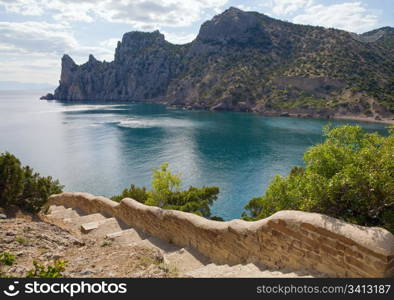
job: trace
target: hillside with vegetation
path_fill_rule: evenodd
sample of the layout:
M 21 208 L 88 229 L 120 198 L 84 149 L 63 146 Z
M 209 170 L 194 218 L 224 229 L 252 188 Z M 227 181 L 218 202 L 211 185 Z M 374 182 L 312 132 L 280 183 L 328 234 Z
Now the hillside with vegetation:
M 358 126 L 344 126 L 337 128 L 325 127 L 324 134 L 326 139 L 323 143 L 311 147 L 304 155 L 305 167 L 295 166 L 288 175 L 284 177 L 279 175 L 273 178 L 265 193 L 260 197 L 252 199 L 246 206 L 247 213 L 243 214 L 245 220 L 256 220 L 268 217 L 278 211 L 283 210 L 298 210 L 321 213 L 363 226 L 381 226 L 394 233 L 394 126 L 389 131 L 389 136 L 384 137 L 376 133 L 367 133 Z
M 352 116 L 393 121 L 394 113 L 394 28 L 386 27 L 360 35 L 336 29 L 294 24 L 274 19 L 256 12 L 245 12 L 236 8 L 231 8 L 202 25 L 198 35 L 193 42 L 183 45 L 175 45 L 167 42 L 161 32 L 128 32 L 117 45 L 114 62 L 99 62 L 91 54 L 87 63 L 78 66 L 67 54 L 63 57 L 60 84 L 53 95 L 49 94 L 43 98 L 65 100 L 97 100 L 152 101 L 192 109 L 251 111 L 264 114 L 325 117 Z

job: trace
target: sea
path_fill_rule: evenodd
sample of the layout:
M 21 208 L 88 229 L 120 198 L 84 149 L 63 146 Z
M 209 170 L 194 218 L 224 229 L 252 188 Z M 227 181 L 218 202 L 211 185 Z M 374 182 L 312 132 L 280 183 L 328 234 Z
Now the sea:
M 87 192 L 108 197 L 118 194 L 132 184 L 149 187 L 153 168 L 158 168 L 163 162 L 169 162 L 171 172 L 181 174 L 183 188 L 209 186 L 219 186 L 220 195 L 211 208 L 212 214 L 228 220 L 240 217 L 248 201 L 263 194 L 275 174 L 287 175 L 293 166 L 303 166 L 303 153 L 313 145 L 323 142 L 322 127 L 329 123 L 335 126 L 346 124 L 357 124 L 369 131 L 387 135 L 386 125 L 375 123 L 263 116 L 249 113 L 194 111 L 178 109 L 169 109 L 162 105 L 157 104 L 114 102 L 65 102 L 38 100 L 46 91 L 0 91 L 0 152 L 9 152 L 17 156 L 24 165 L 29 165 L 42 175 L 59 179 L 67 191 Z

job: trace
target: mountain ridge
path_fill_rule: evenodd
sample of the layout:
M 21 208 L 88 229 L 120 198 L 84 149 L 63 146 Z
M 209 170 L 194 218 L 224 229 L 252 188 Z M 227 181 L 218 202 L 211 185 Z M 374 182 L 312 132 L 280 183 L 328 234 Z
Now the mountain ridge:
M 391 120 L 394 115 L 394 28 L 385 27 L 359 35 L 336 29 L 296 24 L 278 20 L 256 12 L 245 12 L 236 8 L 229 9 L 202 24 L 198 35 L 194 41 L 183 45 L 170 44 L 158 30 L 150 33 L 134 31 L 126 33 L 116 47 L 114 61 L 101 63 L 90 54 L 88 62 L 79 66 L 67 55 L 63 56 L 60 83 L 54 94 L 54 98 L 60 100 L 104 100 L 147 101 L 193 109 L 247 111 L 265 114 L 325 117 L 350 116 Z

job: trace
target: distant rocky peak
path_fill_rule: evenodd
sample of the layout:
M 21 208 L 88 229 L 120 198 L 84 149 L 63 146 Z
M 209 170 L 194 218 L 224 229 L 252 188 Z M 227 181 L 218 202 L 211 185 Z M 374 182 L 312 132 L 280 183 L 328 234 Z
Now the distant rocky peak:
M 61 84 L 65 84 L 65 85 L 69 84 L 72 80 L 72 75 L 74 71 L 78 69 L 78 66 L 70 56 L 66 54 L 64 54 L 62 58 L 62 62 L 61 66 L 62 66 L 61 72 L 61 76 L 60 80 Z
M 65 54 L 64 54 L 62 58 L 62 68 L 71 68 L 77 66 L 77 65 L 74 61 L 69 55 Z
M 235 7 L 230 7 L 222 13 L 219 15 L 231 15 L 235 16 L 235 15 L 244 13 L 246 12 L 240 9 Z
M 115 53 L 115 61 L 122 61 L 128 57 L 126 56 L 133 56 L 143 52 L 144 49 L 159 45 L 166 43 L 164 35 L 157 30 L 153 32 L 143 32 L 135 31 L 129 32 L 124 34 L 121 42 L 118 43 Z
M 218 15 L 217 15 L 210 21 L 209 21 L 205 23 L 211 22 L 214 24 L 218 24 L 224 22 L 236 22 L 234 23 L 240 22 L 240 21 L 245 19 L 248 15 L 248 13 L 239 9 L 234 7 L 230 7 L 230 8 L 226 10 L 222 13 Z
M 234 7 L 231 7 L 222 13 L 216 16 L 211 20 L 204 23 L 201 27 L 197 40 L 204 42 L 209 42 L 225 44 L 229 44 L 233 43 L 254 45 L 255 41 L 260 41 L 263 36 L 263 41 L 267 41 L 268 37 L 262 22 L 261 15 L 251 12 L 246 12 Z
M 164 35 L 162 34 L 157 30 L 156 31 L 150 32 L 146 32 L 134 31 L 126 33 L 123 36 L 121 44 L 123 44 L 123 46 L 144 45 L 148 45 L 154 43 L 160 43 L 165 41 Z
M 88 62 L 90 63 L 94 63 L 98 62 L 98 61 L 91 53 L 89 56 Z

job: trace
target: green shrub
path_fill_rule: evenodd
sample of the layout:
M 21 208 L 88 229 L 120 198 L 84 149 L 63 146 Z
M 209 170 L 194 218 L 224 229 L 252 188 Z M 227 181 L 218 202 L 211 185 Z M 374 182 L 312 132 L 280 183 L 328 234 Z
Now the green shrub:
M 163 207 L 169 203 L 172 196 L 180 191 L 181 180 L 179 174 L 172 174 L 168 169 L 169 163 L 163 163 L 160 167 L 160 169 L 153 169 L 152 182 L 152 189 L 149 194 L 146 204 L 151 205 L 160 206 L 158 207 Z
M 45 203 L 50 195 L 62 192 L 63 186 L 60 185 L 59 181 L 51 179 L 53 177 L 41 177 L 40 174 L 36 173 L 28 166 L 22 167 L 20 161 L 13 155 L 9 153 L 0 154 L 0 207 L 7 207 L 11 205 L 15 205 L 30 212 L 38 212 Z
M 15 238 L 15 241 L 19 243 L 20 244 L 24 245 L 28 243 L 28 240 L 24 237 L 19 236 Z
M 15 255 L 12 254 L 7 252 L 5 252 L 0 254 L 0 263 L 5 265 L 10 266 L 14 264 L 15 260 Z
M 152 190 L 148 191 L 145 187 L 139 188 L 134 185 L 131 185 L 130 189 L 123 190 L 122 194 L 114 196 L 111 199 L 118 202 L 124 198 L 128 197 L 145 204 L 160 207 L 167 209 L 171 209 L 189 212 L 208 218 L 211 217 L 210 206 L 217 198 L 219 191 L 219 187 L 206 187 L 198 188 L 191 186 L 186 190 L 181 190 L 181 179 L 179 174 L 173 174 L 168 170 L 169 164 L 165 163 L 160 166 L 160 169 L 154 169 L 152 177 Z
M 22 194 L 23 190 L 23 183 L 24 173 L 19 160 L 10 153 L 0 154 L 0 207 L 6 207 L 7 205 L 15 203 L 17 198 Z
M 67 264 L 67 262 L 63 260 L 55 260 L 53 265 L 43 266 L 45 265 L 39 264 L 37 261 L 33 261 L 34 268 L 28 272 L 26 277 L 29 278 L 62 278 L 64 274 L 61 274 L 65 271 L 65 267 Z
M 131 198 L 139 202 L 144 203 L 145 203 L 148 198 L 148 194 L 146 189 L 145 187 L 139 188 L 132 184 L 129 189 L 124 189 L 122 193 L 119 195 L 110 198 L 114 201 L 120 202 L 122 199 L 127 198 Z
M 305 168 L 295 167 L 287 177 L 276 176 L 273 180 L 263 196 L 252 199 L 244 208 L 249 212 L 243 214 L 244 219 L 253 220 L 264 218 L 280 210 L 289 209 L 323 213 L 353 223 L 366 226 L 381 226 L 394 233 L 394 128 L 390 129 L 389 137 L 383 137 L 376 133 L 366 133 L 358 126 L 343 126 L 333 129 L 327 127 L 323 130 L 327 140 L 323 143 L 312 147 L 304 154 Z

